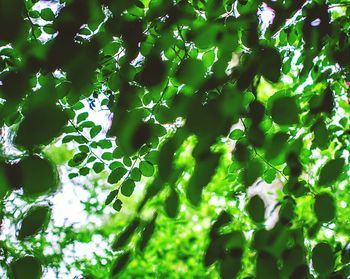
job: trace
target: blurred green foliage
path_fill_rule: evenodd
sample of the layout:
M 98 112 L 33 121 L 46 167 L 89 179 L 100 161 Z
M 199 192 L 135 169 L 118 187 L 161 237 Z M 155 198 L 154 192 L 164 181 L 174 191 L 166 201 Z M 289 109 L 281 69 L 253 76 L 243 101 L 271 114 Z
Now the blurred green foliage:
M 346 0 L 286 0 L 282 1 L 236 0 L 120 0 L 62 0 L 56 1 L 0 0 L 0 273 L 1 278 L 236 278 L 348 278 L 350 274 L 349 174 L 350 26 L 350 2 Z

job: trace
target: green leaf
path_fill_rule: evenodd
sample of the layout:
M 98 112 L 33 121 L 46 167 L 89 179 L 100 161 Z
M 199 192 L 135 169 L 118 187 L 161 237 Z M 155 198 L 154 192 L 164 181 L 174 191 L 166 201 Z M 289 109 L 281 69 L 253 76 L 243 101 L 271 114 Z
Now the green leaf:
M 205 155 L 205 159 L 197 160 L 196 165 L 186 190 L 186 196 L 193 205 L 199 205 L 201 198 L 203 190 L 211 180 L 214 174 L 219 162 L 220 155 L 216 153 L 210 153 Z
M 88 163 L 86 164 L 94 162 L 98 159 L 94 156 L 90 156 L 87 161 L 86 163 Z
M 70 142 L 74 140 L 75 136 L 71 135 L 69 135 L 65 136 L 62 140 L 62 143 L 65 143 Z
M 80 110 L 84 108 L 84 104 L 81 102 L 76 102 L 78 103 L 74 104 L 73 108 L 75 111 Z
M 104 164 L 101 162 L 95 162 L 93 165 L 93 170 L 97 173 L 98 173 L 102 172 L 104 168 Z
M 124 196 L 129 197 L 131 196 L 134 190 L 135 186 L 135 182 L 132 180 L 130 179 L 126 179 L 128 180 L 124 181 L 121 187 L 121 192 Z
M 236 276 L 242 268 L 241 257 L 235 256 L 237 257 L 234 257 L 230 255 L 225 255 L 224 259 L 221 261 L 220 266 L 220 272 L 221 278 L 225 279 L 225 278 L 229 279 L 230 278 L 236 278 Z
M 101 140 L 97 142 L 97 145 L 103 149 L 108 149 L 112 147 L 112 144 L 110 140 L 104 139 L 105 140 Z
M 247 205 L 247 211 L 249 215 L 254 222 L 260 223 L 264 222 L 265 218 L 265 204 L 263 200 L 261 199 L 259 195 L 256 195 L 251 198 L 250 199 Z
M 112 170 L 118 169 L 116 168 L 120 167 L 124 167 L 124 164 L 122 162 L 118 161 L 115 161 L 113 162 L 109 165 L 109 168 Z
M 174 155 L 175 151 L 174 146 L 172 141 L 167 141 L 162 147 L 159 153 L 159 157 L 158 166 L 159 176 L 166 182 L 169 178 L 170 177 L 173 170 L 173 163 Z
M 140 251 L 144 251 L 153 234 L 154 234 L 156 222 L 157 214 L 155 214 L 153 218 L 147 223 L 145 227 L 141 233 L 141 238 L 138 244 Z
M 58 185 L 58 175 L 56 170 L 50 161 L 35 155 L 26 157 L 20 161 L 22 171 L 23 187 L 23 192 L 25 196 L 30 197 L 37 197 L 46 194 L 50 193 L 56 190 Z
M 81 145 L 78 147 L 79 149 L 82 153 L 86 153 L 86 154 L 90 152 L 90 150 L 88 146 L 86 145 Z
M 176 191 L 172 189 L 169 195 L 165 201 L 165 210 L 167 214 L 170 218 L 174 218 L 177 216 L 179 209 L 179 197 Z
M 85 121 L 80 124 L 80 128 L 91 128 L 95 126 L 95 123 L 92 121 Z
M 118 147 L 114 149 L 113 153 L 113 157 L 116 159 L 122 158 L 123 157 L 123 153 L 121 149 L 122 148 L 118 148 Z
M 30 209 L 23 219 L 22 224 L 21 222 L 21 227 L 18 233 L 18 239 L 22 240 L 28 237 L 30 237 L 38 233 L 39 231 L 44 229 L 48 222 L 50 217 L 51 210 L 49 207 L 45 206 L 35 206 Z
M 333 220 L 334 219 L 336 210 L 335 207 L 334 199 L 332 195 L 327 193 L 322 193 L 315 196 L 314 212 L 319 222 L 323 223 L 327 223 Z
M 120 167 L 112 171 L 108 177 L 107 181 L 111 184 L 115 184 L 127 173 L 127 169 L 123 168 L 124 167 Z
M 271 109 L 271 116 L 274 122 L 280 125 L 289 125 L 298 124 L 299 122 L 299 110 L 297 106 L 296 101 L 294 97 L 280 97 L 273 101 Z
M 109 161 L 113 160 L 113 156 L 111 152 L 104 152 L 101 156 L 102 159 L 105 160 Z
M 79 174 L 83 176 L 85 176 L 89 174 L 90 170 L 90 168 L 88 167 L 83 167 L 79 170 Z
M 114 203 L 113 202 L 113 207 L 117 212 L 121 212 L 120 211 L 122 208 L 122 201 L 120 199 L 116 199 Z
M 113 190 L 108 194 L 108 195 L 105 201 L 105 205 L 109 205 L 114 199 L 118 194 L 119 190 L 117 189 Z
M 44 32 L 50 35 L 52 35 L 56 33 L 56 31 L 53 26 L 52 24 L 47 24 L 49 25 L 45 25 L 43 28 Z
M 114 279 L 115 279 L 119 277 L 117 275 L 125 268 L 129 261 L 131 256 L 131 252 L 129 251 L 127 251 L 120 255 L 117 259 L 113 264 L 111 270 L 111 278 Z
M 66 125 L 68 118 L 68 114 L 55 106 L 44 106 L 42 107 L 34 108 L 30 110 L 24 115 L 24 119 L 20 124 L 15 137 L 14 142 L 18 145 L 26 148 L 27 149 L 31 149 L 39 145 L 46 145 L 50 143 L 54 138 L 60 135 L 63 130 L 64 125 Z
M 285 133 L 279 132 L 275 134 L 274 134 L 270 140 L 268 142 L 265 151 L 266 159 L 271 160 L 275 158 L 281 154 L 284 154 L 286 150 L 287 142 L 288 144 L 289 135 Z
M 30 12 L 29 10 L 29 15 L 31 18 L 35 18 L 36 19 L 40 17 L 40 12 L 36 10 L 31 10 Z
M 11 263 L 11 269 L 14 277 L 12 278 L 21 279 L 38 279 L 42 278 L 43 272 L 42 267 L 40 262 L 37 258 L 30 256 L 25 256 L 18 259 Z
M 72 179 L 79 176 L 79 174 L 77 173 L 69 173 L 68 177 L 70 178 L 68 179 Z
M 95 138 L 102 130 L 102 127 L 99 125 L 92 127 L 90 131 L 90 136 L 91 138 Z
M 89 114 L 87 113 L 89 112 L 84 112 L 80 113 L 77 117 L 77 123 L 79 123 L 87 119 Z
M 69 161 L 69 166 L 74 167 L 80 165 L 87 157 L 88 156 L 87 153 L 80 152 L 80 153 L 75 154 L 72 159 L 72 160 Z
M 210 66 L 214 63 L 215 59 L 215 52 L 213 50 L 209 50 L 211 51 L 207 51 L 203 56 L 202 59 L 205 66 L 205 67 L 209 67 Z
M 118 250 L 122 248 L 129 242 L 131 238 L 138 228 L 140 224 L 140 220 L 137 218 L 135 218 L 117 237 L 112 245 L 112 249 L 114 250 Z
M 40 13 L 41 18 L 47 21 L 53 21 L 55 19 L 55 15 L 51 9 L 49 8 L 45 8 L 41 10 Z
M 320 172 L 318 184 L 321 186 L 330 186 L 330 184 L 335 182 L 342 173 L 345 164 L 345 160 L 342 158 L 338 158 L 329 161 L 323 166 Z
M 256 278 L 281 278 L 279 275 L 278 265 L 277 264 L 277 260 L 269 254 L 261 251 L 259 251 L 256 261 Z
M 247 187 L 251 186 L 263 173 L 264 168 L 263 167 L 263 163 L 262 165 L 261 161 L 255 159 L 248 162 L 248 163 L 245 167 L 242 173 L 244 185 Z
M 276 49 L 272 48 L 264 48 L 260 51 L 259 56 L 260 73 L 268 80 L 272 82 L 278 82 L 278 81 L 280 77 L 280 72 L 282 65 L 282 61 L 281 57 L 279 53 Z
M 319 121 L 312 127 L 314 134 L 314 138 L 313 143 L 322 150 L 326 149 L 328 146 L 328 140 L 329 142 L 328 136 L 329 138 L 328 131 L 326 125 L 323 121 Z
M 329 274 L 333 271 L 335 264 L 335 256 L 332 248 L 329 244 L 325 243 L 319 243 L 313 248 L 312 253 L 312 264 L 316 272 L 323 275 L 328 274 Z
M 152 176 L 154 172 L 154 168 L 153 164 L 148 161 L 141 161 L 139 165 L 140 170 L 143 176 L 148 177 L 152 177 Z
M 159 84 L 165 79 L 166 73 L 166 66 L 160 57 L 153 55 L 148 56 L 150 57 L 146 57 L 146 60 L 143 68 L 138 77 L 139 82 L 143 85 L 149 87 L 154 86 Z
M 244 131 L 239 129 L 236 129 L 234 130 L 230 133 L 229 138 L 233 140 L 238 140 L 244 136 Z
M 181 83 L 188 85 L 192 87 L 197 87 L 204 79 L 204 77 L 206 70 L 204 66 L 202 61 L 196 59 L 190 58 L 188 58 L 181 63 L 175 75 L 177 80 Z
M 140 169 L 136 167 L 134 167 L 131 172 L 130 174 L 130 178 L 135 181 L 140 181 L 141 179 L 142 174 L 141 173 Z

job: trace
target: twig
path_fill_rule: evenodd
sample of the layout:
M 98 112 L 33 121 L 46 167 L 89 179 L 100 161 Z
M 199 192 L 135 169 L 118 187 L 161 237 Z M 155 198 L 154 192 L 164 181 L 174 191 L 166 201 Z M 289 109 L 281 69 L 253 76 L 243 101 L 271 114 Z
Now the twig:
M 178 25 L 177 28 L 177 29 L 180 37 L 184 44 L 184 50 L 187 57 L 190 57 L 188 53 L 188 51 L 186 47 L 186 41 L 183 36 L 181 32 L 182 30 L 181 31 Z
M 288 178 L 284 175 L 282 171 L 278 169 L 269 162 L 261 155 L 259 154 L 255 148 L 254 146 L 253 149 L 256 155 L 264 161 L 267 165 L 275 170 L 281 174 L 286 180 L 287 182 L 288 180 Z
M 274 166 L 269 162 L 260 154 L 259 154 L 254 146 L 252 146 L 254 151 L 256 155 L 260 158 L 271 168 L 275 170 L 283 176 L 286 180 L 287 182 L 288 180 L 288 179 L 283 173 L 283 172 Z M 244 131 L 247 132 L 247 128 L 243 120 L 241 118 L 241 121 L 244 127 Z
M 38 40 L 37 36 L 35 35 L 34 28 L 35 25 L 29 15 L 29 13 L 27 8 L 25 5 L 25 12 L 28 19 L 31 25 L 31 30 L 32 36 L 36 39 L 34 40 Z
M 76 131 L 79 135 L 81 135 L 84 140 L 86 143 L 90 143 L 91 142 L 78 128 L 73 122 L 70 118 L 68 121 Z M 107 166 L 107 163 L 94 152 L 90 146 L 88 146 L 89 149 L 91 154 L 92 154 L 101 162 L 106 166 Z M 63 104 L 60 102 L 58 102 L 62 109 L 64 108 Z
M 80 136 L 81 135 L 86 143 L 90 143 L 90 140 L 86 137 L 85 136 L 81 131 L 80 132 L 77 126 L 76 128 L 76 126 L 70 119 L 68 120 L 69 122 L 77 132 Z M 90 146 L 89 147 L 90 153 L 92 154 L 100 161 L 106 166 L 108 164 L 94 152 Z

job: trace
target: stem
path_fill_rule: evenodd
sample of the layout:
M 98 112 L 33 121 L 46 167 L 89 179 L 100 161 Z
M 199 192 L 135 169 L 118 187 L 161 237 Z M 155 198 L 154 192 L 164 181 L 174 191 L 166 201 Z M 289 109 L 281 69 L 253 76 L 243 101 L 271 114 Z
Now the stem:
M 282 171 L 278 169 L 269 162 L 260 154 L 259 154 L 254 146 L 252 146 L 254 151 L 256 155 L 260 158 L 271 168 L 275 170 L 287 180 L 285 181 L 288 181 L 287 177 L 284 175 Z M 243 120 L 241 118 L 241 121 L 244 127 L 244 131 L 247 132 L 247 128 Z
M 177 28 L 177 29 L 180 37 L 184 44 L 184 50 L 187 57 L 190 57 L 188 53 L 188 51 L 186 47 L 186 42 L 181 32 L 182 31 L 179 27 L 178 25 Z
M 34 40 L 38 40 L 38 39 L 34 32 L 34 27 L 35 25 L 29 15 L 28 9 L 27 9 L 26 5 L 24 5 L 25 7 L 25 11 L 27 18 L 29 21 L 31 25 L 31 30 L 32 36 L 36 39 Z
M 90 143 L 90 140 L 86 137 L 85 136 L 81 131 L 80 132 L 78 128 L 70 119 L 68 120 L 69 122 L 77 132 L 80 136 L 81 135 L 86 143 Z M 92 154 L 100 161 L 106 166 L 107 166 L 106 162 L 95 153 L 89 145 L 89 148 L 91 154 Z
M 76 131 L 79 135 L 81 135 L 84 140 L 86 143 L 90 143 L 91 142 L 78 128 L 73 122 L 70 118 L 68 121 Z M 90 146 L 88 146 L 89 149 L 91 154 L 93 154 L 98 160 L 104 164 L 104 166 L 107 166 L 107 163 L 94 152 Z M 60 102 L 58 102 L 62 109 L 64 108 L 64 105 Z

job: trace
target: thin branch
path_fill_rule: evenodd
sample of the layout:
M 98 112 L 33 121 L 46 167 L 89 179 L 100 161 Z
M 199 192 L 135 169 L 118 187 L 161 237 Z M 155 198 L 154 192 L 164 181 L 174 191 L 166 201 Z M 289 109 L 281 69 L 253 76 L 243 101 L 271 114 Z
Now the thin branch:
M 283 176 L 286 180 L 287 182 L 288 180 L 288 178 L 284 175 L 282 171 L 278 169 L 265 159 L 262 155 L 258 153 L 255 147 L 253 147 L 253 149 L 256 155 L 264 161 L 267 165 L 275 170 Z
M 80 136 L 82 136 L 82 137 L 86 143 L 90 143 L 91 142 L 78 128 L 73 122 L 70 118 L 68 121 Z M 101 162 L 106 166 L 107 166 L 107 163 L 94 152 L 90 146 L 88 146 L 89 149 L 91 154 L 92 154 Z M 60 102 L 58 102 L 62 109 L 64 108 L 64 105 Z
M 188 57 L 190 57 L 188 53 L 188 51 L 186 47 L 186 41 L 183 36 L 181 32 L 182 31 L 179 27 L 178 25 L 177 28 L 177 29 L 180 37 L 184 44 L 184 48 L 183 50 L 185 51 L 185 55 Z
M 274 166 L 269 162 L 260 154 L 259 154 L 254 146 L 252 146 L 254 151 L 256 155 L 257 156 L 261 159 L 271 168 L 275 170 L 283 176 L 286 180 L 287 182 L 288 180 L 288 179 L 283 173 L 283 172 Z M 247 132 L 247 128 L 243 120 L 241 118 L 242 125 L 243 123 L 245 133 Z
M 81 135 L 86 143 L 90 143 L 92 141 L 90 140 L 86 137 L 85 136 L 72 121 L 72 120 L 69 119 L 68 121 L 77 132 L 80 136 Z M 92 154 L 100 161 L 106 166 L 107 166 L 107 163 L 94 152 L 90 146 L 89 147 L 90 153 Z
M 31 30 L 32 36 L 36 39 L 34 40 L 38 40 L 37 36 L 35 35 L 34 28 L 35 24 L 33 22 L 30 16 L 29 17 L 29 12 L 26 6 L 24 4 L 25 8 L 25 11 L 27 18 L 29 21 L 31 25 Z

